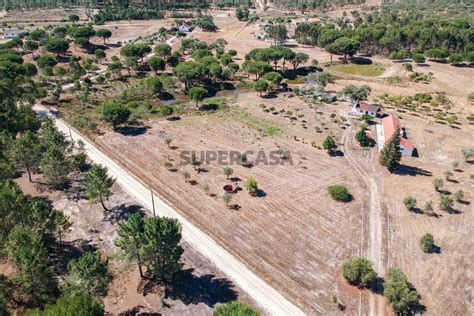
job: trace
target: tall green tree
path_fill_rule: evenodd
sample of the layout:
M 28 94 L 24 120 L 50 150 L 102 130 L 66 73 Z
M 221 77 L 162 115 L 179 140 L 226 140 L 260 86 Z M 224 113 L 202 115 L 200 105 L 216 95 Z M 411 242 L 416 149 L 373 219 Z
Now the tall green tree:
M 5 244 L 12 229 L 18 225 L 27 225 L 27 216 L 29 208 L 28 200 L 21 190 L 17 183 L 10 179 L 0 182 L 0 249 L 2 249 Z
M 119 222 L 117 230 L 118 237 L 114 241 L 115 245 L 122 249 L 129 258 L 133 260 L 137 263 L 139 269 L 140 277 L 144 276 L 142 268 L 143 262 L 141 253 L 143 245 L 144 221 L 142 217 L 139 213 L 135 213 L 130 215 L 127 221 Z
M 12 148 L 12 152 L 13 158 L 19 168 L 23 168 L 27 170 L 29 182 L 32 182 L 31 174 L 37 170 L 41 159 L 41 149 L 40 145 L 39 140 L 34 134 L 28 131 L 15 140 Z
M 84 292 L 94 297 L 102 297 L 107 295 L 108 291 L 108 285 L 112 280 L 112 276 L 109 271 L 107 261 L 102 261 L 98 252 L 85 252 L 80 258 L 69 261 L 68 266 L 68 273 L 65 278 L 65 287 L 69 293 L 79 293 Z
M 200 87 L 194 87 L 189 90 L 188 95 L 190 99 L 195 101 L 196 103 L 196 107 L 198 107 L 200 101 L 204 100 L 208 95 L 208 91 L 204 88 Z
M 370 285 L 370 283 L 374 281 L 377 275 L 373 268 L 373 263 L 369 260 L 365 258 L 361 257 L 353 257 L 348 260 L 343 264 L 342 269 L 342 274 L 350 284 L 365 287 Z
M 268 90 L 269 86 L 268 82 L 266 80 L 260 79 L 255 83 L 254 87 L 257 92 L 259 92 L 259 96 L 262 97 L 262 92 L 266 92 Z
M 34 51 L 38 49 L 39 48 L 39 44 L 35 41 L 31 40 L 27 40 L 29 41 L 25 41 L 24 45 L 24 49 L 32 54 L 33 59 L 34 57 Z
M 47 182 L 51 185 L 57 188 L 62 188 L 68 181 L 68 176 L 71 171 L 71 159 L 67 155 L 64 149 L 56 145 L 50 145 L 46 150 L 40 162 L 40 168 Z
M 38 306 L 51 301 L 57 292 L 57 285 L 48 266 L 48 255 L 42 238 L 34 229 L 27 227 L 16 227 L 11 232 L 8 239 L 7 248 L 7 252 L 9 256 L 19 273 L 14 278 L 16 282 L 20 285 L 19 291 L 27 296 L 29 301 L 34 305 Z
M 90 170 L 84 174 L 84 178 L 83 183 L 86 196 L 91 203 L 95 203 L 99 202 L 102 206 L 105 211 L 108 210 L 103 202 L 107 201 L 112 194 L 111 188 L 116 180 L 108 176 L 106 167 L 102 167 L 101 165 L 93 164 Z
M 152 56 L 154 57 L 149 58 L 147 62 L 151 70 L 155 71 L 156 75 L 158 72 L 158 71 L 162 71 L 165 70 L 166 64 L 164 59 L 163 58 L 156 56 Z
M 268 26 L 265 30 L 269 38 L 271 38 L 275 43 L 276 44 L 281 44 L 285 42 L 287 40 L 288 36 L 288 31 L 285 25 L 279 24 L 275 25 Z
M 233 301 L 220 305 L 213 311 L 213 316 L 258 316 L 261 314 L 257 310 L 250 305 L 246 303 L 238 301 Z
M 70 217 L 61 212 L 57 211 L 55 211 L 52 217 L 54 225 L 54 231 L 58 238 L 60 244 L 62 243 L 62 239 L 65 233 L 69 230 L 73 223 L 70 219 Z
M 322 145 L 325 150 L 327 150 L 330 155 L 333 155 L 335 150 L 337 149 L 337 144 L 333 137 L 330 135 L 328 135 L 323 142 L 323 144 Z
M 101 115 L 103 120 L 111 124 L 114 130 L 116 130 L 117 126 L 124 123 L 128 121 L 128 119 L 131 114 L 130 110 L 122 104 L 116 101 L 111 101 L 104 104 Z
M 401 159 L 400 142 L 400 128 L 397 126 L 392 136 L 386 143 L 380 154 L 379 159 L 379 163 L 383 166 L 387 167 L 387 168 L 391 173 L 398 166 Z
M 106 44 L 106 40 L 110 38 L 112 36 L 112 32 L 108 29 L 100 29 L 96 31 L 96 36 L 101 37 L 103 40 L 104 45 Z
M 172 49 L 170 45 L 164 43 L 162 44 L 157 44 L 154 49 L 155 53 L 159 56 L 163 58 L 165 58 L 171 55 L 171 53 Z
M 149 272 L 160 280 L 165 281 L 170 279 L 180 268 L 180 260 L 183 253 L 183 248 L 179 245 L 181 238 L 181 226 L 176 219 L 161 217 L 145 218 L 143 240 L 144 243 L 142 248 L 144 257 L 144 262 L 147 267 Z
M 105 316 L 104 308 L 101 302 L 84 291 L 80 293 L 75 293 L 71 295 L 66 295 L 62 296 L 52 305 L 47 305 L 43 310 L 37 309 L 25 312 L 25 316 L 74 316 L 78 315 L 87 316 Z
M 59 56 L 60 55 L 66 53 L 69 48 L 69 44 L 66 39 L 52 37 L 47 40 L 44 45 L 44 49 L 49 52 L 53 53 Z
M 387 300 L 389 304 L 396 313 L 401 314 L 409 314 L 418 303 L 418 295 L 416 290 L 411 287 L 404 273 L 400 269 L 396 268 L 391 268 L 388 272 L 388 276 L 384 284 L 384 295 Z

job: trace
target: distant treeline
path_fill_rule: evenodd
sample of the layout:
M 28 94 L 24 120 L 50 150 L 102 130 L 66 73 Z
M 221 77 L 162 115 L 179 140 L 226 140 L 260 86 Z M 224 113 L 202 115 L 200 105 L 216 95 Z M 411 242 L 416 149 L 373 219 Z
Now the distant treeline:
M 251 0 L 216 0 L 212 2 L 214 3 L 214 5 L 219 8 L 232 7 L 237 7 L 242 5 L 246 5 L 248 7 L 252 7 L 253 5 L 253 1 Z
M 426 17 L 422 14 L 408 13 L 398 13 L 390 11 L 385 13 L 375 12 L 363 15 L 355 14 L 355 22 L 348 24 L 342 23 L 338 25 L 333 24 L 307 23 L 299 24 L 296 29 L 295 35 L 297 42 L 325 47 L 341 38 L 349 38 L 360 42 L 360 50 L 370 53 L 389 54 L 403 49 L 408 50 L 419 50 L 424 51 L 432 49 L 445 50 L 450 54 L 456 53 L 463 54 L 471 54 L 474 50 L 474 31 L 468 19 L 457 18 L 450 20 L 438 18 L 432 18 Z
M 474 1 L 470 0 L 401 0 L 384 0 L 381 6 L 383 11 L 391 10 L 400 11 L 418 11 L 426 13 L 438 13 L 447 16 L 464 15 L 468 15 L 474 13 Z
M 359 5 L 361 4 L 365 4 L 366 0 L 274 0 L 273 3 L 280 7 L 288 8 L 293 9 L 297 9 L 303 11 L 307 10 L 311 10 L 319 8 L 324 8 L 332 5 L 339 6 L 355 4 Z
M 135 7 L 159 9 L 169 10 L 176 9 L 207 8 L 210 1 L 206 0 L 4 0 L 0 2 L 0 8 L 7 9 L 24 9 L 47 8 L 70 7 L 86 6 L 91 7 L 113 6 L 124 7 Z
M 107 21 L 126 20 L 131 19 L 135 20 L 154 19 L 160 19 L 164 18 L 164 12 L 159 9 L 148 8 L 126 7 L 111 6 L 107 6 L 100 9 L 98 13 L 93 17 L 95 24 L 101 24 Z

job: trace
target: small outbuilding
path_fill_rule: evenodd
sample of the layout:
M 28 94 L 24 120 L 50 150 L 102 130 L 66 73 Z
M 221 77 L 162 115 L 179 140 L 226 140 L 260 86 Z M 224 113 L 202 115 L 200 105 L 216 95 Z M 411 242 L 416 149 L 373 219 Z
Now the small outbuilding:
M 6 29 L 3 34 L 4 38 L 4 39 L 8 39 L 17 38 L 21 36 L 22 35 L 27 33 L 27 31 L 22 29 Z

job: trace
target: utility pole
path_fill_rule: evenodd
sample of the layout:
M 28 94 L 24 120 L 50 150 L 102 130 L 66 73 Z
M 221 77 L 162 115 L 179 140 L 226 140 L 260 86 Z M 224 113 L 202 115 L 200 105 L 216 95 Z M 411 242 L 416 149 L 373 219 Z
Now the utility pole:
M 151 197 L 152 205 L 153 212 L 153 216 L 156 217 L 155 206 L 154 201 L 154 197 L 152 189 L 150 188 Z

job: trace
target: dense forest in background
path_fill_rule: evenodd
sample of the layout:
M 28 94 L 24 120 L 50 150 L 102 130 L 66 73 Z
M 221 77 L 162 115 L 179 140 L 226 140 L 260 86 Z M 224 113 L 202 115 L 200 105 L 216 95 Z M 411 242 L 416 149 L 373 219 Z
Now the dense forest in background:
M 318 23 L 303 23 L 298 25 L 295 32 L 295 37 L 298 42 L 304 44 L 317 45 L 323 47 L 337 44 L 342 49 L 332 49 L 336 51 L 359 50 L 371 54 L 381 54 L 386 55 L 391 54 L 399 60 L 410 56 L 410 52 L 414 54 L 426 52 L 429 58 L 441 60 L 446 58 L 452 54 L 464 54 L 464 57 L 472 63 L 474 48 L 474 30 L 467 19 L 457 18 L 452 20 L 428 17 L 420 13 L 372 12 L 367 14 L 354 13 L 354 21 L 350 23 L 345 20 L 338 20 L 338 24 L 328 23 L 324 24 Z
M 297 9 L 302 11 L 309 10 L 313 10 L 317 8 L 325 8 L 332 5 L 340 6 L 347 5 L 354 5 L 352 4 L 358 5 L 365 4 L 366 0 L 273 0 L 272 2 L 277 6 L 282 8 L 293 9 Z
M 206 0 L 4 0 L 0 2 L 0 8 L 7 9 L 18 9 L 23 8 L 23 9 L 46 8 L 69 7 L 85 6 L 92 7 L 100 7 L 108 5 L 112 6 L 127 7 L 131 6 L 138 7 L 160 9 L 198 8 L 208 7 L 210 1 Z

